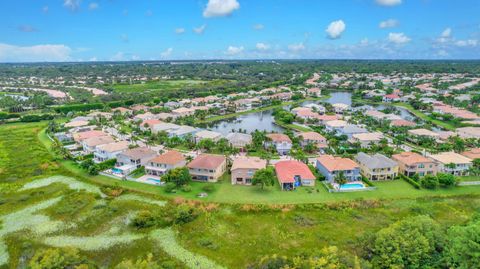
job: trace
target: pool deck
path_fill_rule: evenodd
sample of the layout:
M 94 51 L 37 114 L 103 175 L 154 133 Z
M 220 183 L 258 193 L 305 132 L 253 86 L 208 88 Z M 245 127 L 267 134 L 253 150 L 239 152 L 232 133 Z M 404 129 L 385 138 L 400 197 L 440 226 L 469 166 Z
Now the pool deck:
M 156 184 L 148 180 L 151 179 L 160 180 L 160 177 L 156 176 L 148 175 L 144 175 L 140 177 L 135 180 L 136 181 L 142 183 L 153 185 L 159 186 L 161 184 Z

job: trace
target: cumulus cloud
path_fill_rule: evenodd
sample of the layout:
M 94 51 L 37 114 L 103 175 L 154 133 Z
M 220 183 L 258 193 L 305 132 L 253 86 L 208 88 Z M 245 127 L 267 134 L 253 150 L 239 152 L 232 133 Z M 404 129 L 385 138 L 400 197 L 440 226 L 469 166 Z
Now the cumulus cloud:
M 387 6 L 393 6 L 400 5 L 402 2 L 402 0 L 375 0 L 378 5 Z
M 161 58 L 163 59 L 167 58 L 171 56 L 173 52 L 173 48 L 169 48 L 167 49 L 160 54 Z
M 389 20 L 382 21 L 379 23 L 379 27 L 383 29 L 386 28 L 393 28 L 399 26 L 399 21 L 394 19 L 387 19 Z
M 449 28 L 444 29 L 440 35 L 440 36 L 437 41 L 441 43 L 445 43 L 451 41 L 452 37 L 452 32 L 451 28 L 447 27 Z
M 110 59 L 110 61 L 124 61 L 125 59 L 125 54 L 122 52 L 117 52 L 117 53 L 113 55 Z
M 90 11 L 91 10 L 95 10 L 99 8 L 99 4 L 95 2 L 91 2 L 93 3 L 90 3 L 88 7 Z
M 234 11 L 240 8 L 240 5 L 237 0 L 209 0 L 203 12 L 203 16 L 207 18 L 214 17 L 221 17 L 231 15 L 233 11 Z
M 232 55 L 237 55 L 243 52 L 244 51 L 244 47 L 242 46 L 237 47 L 235 46 L 230 46 L 226 49 L 228 50 L 224 53 L 227 55 L 234 56 Z
M 344 20 L 338 20 L 330 23 L 326 30 L 325 30 L 327 34 L 330 39 L 336 39 L 340 38 L 342 33 L 344 32 L 346 28 L 346 24 L 342 21 Z
M 77 11 L 80 7 L 82 0 L 64 0 L 63 5 L 66 8 L 72 11 Z
M 205 23 L 204 25 L 197 27 L 193 28 L 193 31 L 197 34 L 203 34 L 206 28 L 206 27 Z
M 405 44 L 411 41 L 411 38 L 410 38 L 403 33 L 389 33 L 388 38 L 389 41 L 396 44 Z
M 455 42 L 455 45 L 459 47 L 476 47 L 479 43 L 479 41 L 474 39 L 469 39 L 467 40 L 459 40 Z
M 263 51 L 268 50 L 270 49 L 270 45 L 263 43 L 259 42 L 261 43 L 257 43 L 256 45 L 256 49 L 259 50 Z
M 264 29 L 264 25 L 262 24 L 255 24 L 254 26 L 253 24 L 253 29 L 256 30 L 263 30 Z
M 72 49 L 66 45 L 60 44 L 49 44 L 29 46 L 19 46 L 1 43 L 0 44 L 0 62 L 44 62 L 66 61 L 71 60 Z
M 181 34 L 185 33 L 185 29 L 183 28 L 176 28 L 175 31 L 176 34 Z
M 302 43 L 297 43 L 295 44 L 290 44 L 288 47 L 289 50 L 295 53 L 300 51 L 305 50 L 305 45 Z

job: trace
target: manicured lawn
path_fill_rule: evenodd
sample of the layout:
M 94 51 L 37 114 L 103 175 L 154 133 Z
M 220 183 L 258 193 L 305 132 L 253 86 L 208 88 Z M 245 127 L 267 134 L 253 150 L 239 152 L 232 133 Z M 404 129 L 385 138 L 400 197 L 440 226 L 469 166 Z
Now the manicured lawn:
M 118 84 L 113 86 L 114 90 L 120 92 L 135 92 L 146 91 L 153 90 L 151 91 L 166 90 L 175 90 L 203 84 L 206 85 L 220 85 L 226 82 L 225 81 L 219 80 L 212 81 L 194 80 L 161 80 L 159 81 L 150 81 L 143 84 Z
M 460 176 L 462 177 L 457 177 L 457 180 L 462 182 L 475 181 L 480 181 L 480 176 Z
M 453 125 L 448 122 L 443 121 L 435 119 L 430 116 L 425 114 L 422 112 L 415 109 L 410 105 L 405 103 L 394 103 L 394 106 L 401 107 L 402 107 L 408 110 L 417 117 L 421 119 L 426 121 L 430 121 L 434 124 L 436 125 L 452 131 L 456 129 Z

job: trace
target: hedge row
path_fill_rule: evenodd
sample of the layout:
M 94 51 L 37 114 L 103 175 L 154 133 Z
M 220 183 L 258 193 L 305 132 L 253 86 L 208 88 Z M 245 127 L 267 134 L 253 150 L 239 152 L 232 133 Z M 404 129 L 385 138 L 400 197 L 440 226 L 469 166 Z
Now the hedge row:
M 398 175 L 404 180 L 413 186 L 414 188 L 419 189 L 421 188 L 420 184 L 414 180 L 409 177 L 406 176 L 402 174 Z

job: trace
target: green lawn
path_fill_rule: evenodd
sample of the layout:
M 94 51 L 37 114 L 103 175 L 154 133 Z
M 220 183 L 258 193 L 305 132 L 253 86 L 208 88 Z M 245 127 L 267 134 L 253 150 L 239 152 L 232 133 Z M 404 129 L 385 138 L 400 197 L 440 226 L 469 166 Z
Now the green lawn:
M 430 121 L 435 125 L 442 127 L 448 130 L 454 131 L 457 128 L 448 122 L 443 121 L 435 119 L 428 115 L 427 115 L 420 111 L 413 108 L 410 104 L 402 103 L 394 103 L 394 106 L 401 107 L 405 108 L 417 117 L 421 119 L 426 121 Z
M 158 81 L 150 81 L 143 84 L 117 84 L 112 86 L 115 91 L 120 92 L 132 92 L 147 91 L 170 90 L 174 90 L 186 88 L 201 85 L 210 86 L 220 85 L 226 82 L 222 80 L 207 81 L 201 80 L 160 80 Z

